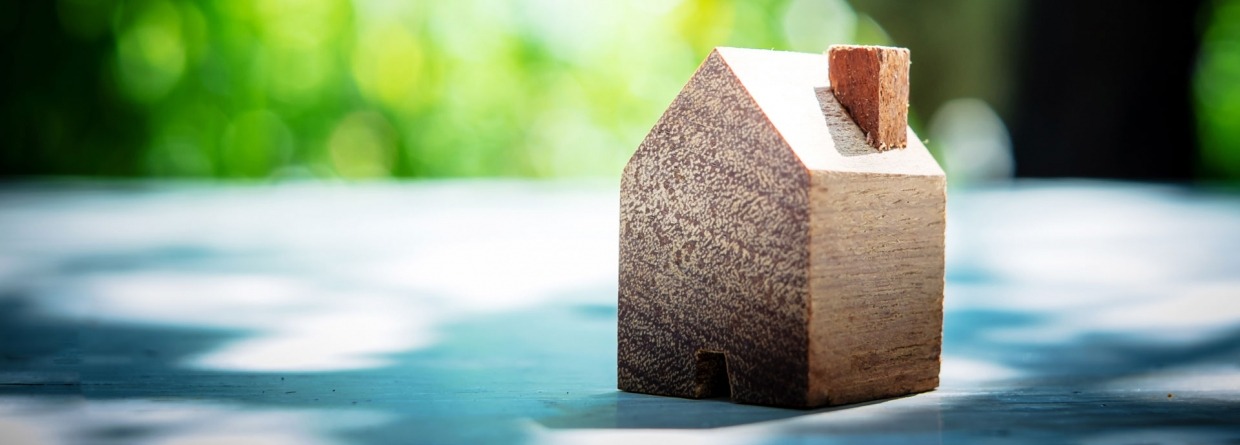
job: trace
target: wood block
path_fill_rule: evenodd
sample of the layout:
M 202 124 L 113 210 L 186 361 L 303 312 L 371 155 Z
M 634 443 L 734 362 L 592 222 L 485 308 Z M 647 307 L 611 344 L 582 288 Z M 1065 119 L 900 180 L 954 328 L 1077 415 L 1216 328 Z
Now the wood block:
M 648 135 L 624 169 L 621 188 L 618 354 L 618 379 L 620 390 L 693 398 L 728 395 L 735 402 L 804 408 L 860 402 L 930 390 L 938 385 L 944 269 L 945 183 L 942 171 L 910 129 L 908 149 L 881 152 L 872 147 L 827 86 L 827 58 L 823 55 L 720 48 L 711 53 Z
M 828 49 L 829 65 L 829 80 L 832 90 L 839 101 L 862 129 L 869 144 L 881 151 L 893 148 L 902 148 L 907 145 L 906 134 L 909 85 L 910 52 L 905 48 L 846 45 L 833 45 Z

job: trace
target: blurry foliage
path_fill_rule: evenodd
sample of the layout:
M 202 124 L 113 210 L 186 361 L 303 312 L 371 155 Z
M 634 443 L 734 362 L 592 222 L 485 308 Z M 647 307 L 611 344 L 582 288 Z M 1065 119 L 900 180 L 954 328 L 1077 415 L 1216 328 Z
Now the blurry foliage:
M 931 3 L 873 0 L 840 0 L 641 0 L 620 2 L 467 0 L 432 2 L 393 0 L 61 0 L 44 2 L 0 2 L 0 55 L 7 65 L 0 72 L 0 127 L 6 142 L 0 153 L 0 174 L 43 174 L 236 178 L 309 177 L 616 176 L 635 147 L 713 46 L 734 46 L 817 52 L 832 43 L 899 44 L 914 50 L 911 121 L 916 129 L 946 102 L 959 97 L 978 97 L 1005 115 L 1009 109 L 1011 29 L 1016 28 L 1020 1 L 954 0 Z M 1238 1 L 1219 1 L 1208 23 L 1196 88 L 1204 170 L 1215 176 L 1240 178 L 1240 27 Z M 877 22 L 892 27 L 890 36 Z
M 13 142 L 1 153 L 4 173 L 135 175 L 247 178 L 278 177 L 613 176 L 710 49 L 719 45 L 818 51 L 835 42 L 889 43 L 874 21 L 858 17 L 844 0 L 684 1 L 582 2 L 571 0 L 473 0 L 452 2 L 241 0 L 200 1 L 148 0 L 61 0 L 53 3 L 28 2 L 3 32 L 18 39 L 6 53 L 19 64 L 3 78 L 6 97 L 4 129 Z
M 1200 141 L 1200 175 L 1211 178 L 1240 179 L 1240 0 L 1219 0 L 1210 5 L 1211 13 L 1207 15 L 1195 83 L 1196 101 Z

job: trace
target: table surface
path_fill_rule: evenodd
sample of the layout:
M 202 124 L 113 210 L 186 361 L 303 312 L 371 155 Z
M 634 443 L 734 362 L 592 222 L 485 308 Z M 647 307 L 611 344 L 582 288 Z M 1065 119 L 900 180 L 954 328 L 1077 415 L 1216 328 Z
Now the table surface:
M 859 405 L 804 411 L 624 393 L 615 389 L 618 198 L 613 183 L 465 181 L 360 184 L 312 183 L 209 185 L 183 182 L 15 182 L 0 186 L 0 437 L 4 443 L 630 443 L 1058 443 L 1238 443 L 1240 434 L 1240 195 L 1172 186 L 1094 182 L 1023 182 L 950 192 L 942 385 L 934 392 Z

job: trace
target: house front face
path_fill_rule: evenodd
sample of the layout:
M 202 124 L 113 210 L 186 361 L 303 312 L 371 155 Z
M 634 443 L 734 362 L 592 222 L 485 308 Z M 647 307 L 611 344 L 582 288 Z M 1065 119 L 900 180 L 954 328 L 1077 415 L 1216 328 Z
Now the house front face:
M 713 52 L 647 137 L 626 168 L 622 179 L 619 322 L 619 386 L 623 390 L 686 397 L 729 395 L 740 403 L 804 406 L 808 382 L 807 327 L 808 289 L 808 172 L 775 131 L 719 54 Z

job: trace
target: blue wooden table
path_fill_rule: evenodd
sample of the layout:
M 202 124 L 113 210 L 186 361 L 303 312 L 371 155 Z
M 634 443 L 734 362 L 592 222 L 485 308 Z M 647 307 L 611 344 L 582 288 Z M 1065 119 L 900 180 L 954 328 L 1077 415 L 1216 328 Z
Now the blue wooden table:
M 1026 182 L 950 192 L 946 310 L 941 388 L 935 392 L 855 406 L 802 411 L 621 393 L 614 390 L 618 200 L 615 184 L 568 182 L 311 183 L 224 185 L 181 183 L 56 181 L 0 185 L 0 443 L 290 443 L 937 443 L 1237 443 L 1240 439 L 1240 194 L 1180 187 L 1096 182 Z

